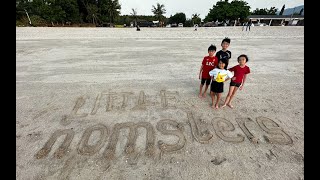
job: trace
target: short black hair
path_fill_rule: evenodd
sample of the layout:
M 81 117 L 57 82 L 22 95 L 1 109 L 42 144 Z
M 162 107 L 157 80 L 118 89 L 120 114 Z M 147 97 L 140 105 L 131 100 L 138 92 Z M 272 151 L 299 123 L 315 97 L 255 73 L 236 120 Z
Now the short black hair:
M 226 42 L 230 44 L 231 40 L 230 38 L 226 37 L 222 40 L 221 44 L 224 42 Z
M 246 60 L 247 63 L 249 60 L 248 56 L 244 54 L 241 54 L 237 59 L 239 63 L 239 59 L 242 57 L 244 57 Z
M 211 50 L 216 51 L 216 46 L 211 44 L 208 48 L 208 52 L 209 51 Z
M 220 58 L 218 62 L 220 62 L 220 61 L 225 64 L 228 64 L 228 59 L 224 57 L 221 58 L 221 60 Z
M 219 59 L 218 64 L 221 60 L 221 62 L 225 64 L 224 70 L 225 68 L 227 70 L 228 65 L 228 61 L 227 57 L 221 57 L 223 58 Z

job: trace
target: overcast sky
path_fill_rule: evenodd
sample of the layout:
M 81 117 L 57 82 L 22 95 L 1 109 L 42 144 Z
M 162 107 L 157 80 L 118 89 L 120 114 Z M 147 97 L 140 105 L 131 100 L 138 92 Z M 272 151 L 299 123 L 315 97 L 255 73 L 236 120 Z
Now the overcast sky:
M 132 8 L 136 9 L 138 15 L 153 15 L 152 10 L 152 5 L 156 6 L 157 3 L 164 4 L 166 11 L 165 17 L 170 17 L 170 15 L 174 15 L 175 13 L 182 12 L 186 14 L 186 18 L 191 18 L 191 15 L 196 13 L 199 14 L 202 19 L 208 14 L 210 8 L 211 8 L 220 0 L 118 0 L 121 5 L 121 15 L 128 15 L 132 12 Z M 296 6 L 304 5 L 304 0 L 245 0 L 251 8 L 250 11 L 252 11 L 258 8 L 264 8 L 277 7 L 279 12 L 285 3 L 285 8 L 292 8 Z M 233 0 L 229 0 L 230 3 Z

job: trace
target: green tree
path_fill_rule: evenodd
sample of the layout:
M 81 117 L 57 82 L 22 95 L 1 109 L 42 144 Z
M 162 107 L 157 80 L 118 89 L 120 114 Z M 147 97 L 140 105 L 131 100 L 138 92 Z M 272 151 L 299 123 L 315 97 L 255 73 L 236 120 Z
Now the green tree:
M 184 27 L 192 27 L 193 25 L 193 23 L 192 19 L 187 19 L 185 22 Z
M 76 23 L 79 22 L 79 9 L 78 5 L 77 0 L 56 0 L 55 2 L 60 6 L 65 13 L 65 19 L 62 21 L 67 21 Z
M 31 13 L 29 14 L 36 15 L 37 15 L 44 19 L 48 22 L 51 22 L 52 26 L 54 26 L 54 23 L 58 23 L 59 22 L 63 23 L 66 18 L 66 13 L 62 8 L 59 3 L 59 1 L 51 0 L 33 0 L 32 3 Z
M 30 12 L 31 8 L 31 3 L 28 2 L 28 0 L 16 0 L 16 20 L 19 20 L 23 18 L 24 17 L 26 17 L 26 11 L 30 13 L 31 11 Z
M 79 9 L 78 8 L 79 12 L 79 19 L 80 23 L 87 22 L 86 18 L 88 14 L 87 11 L 87 7 L 86 9 L 87 5 L 87 1 L 86 3 L 85 0 L 77 0 L 78 7 Z
M 230 20 L 235 20 L 240 19 L 242 20 L 247 18 L 247 17 L 250 13 L 250 7 L 247 2 L 240 0 L 234 0 L 230 3 L 229 4 L 228 0 L 220 0 L 210 9 L 208 14 L 205 18 L 204 21 L 207 22 L 216 21 L 216 20 L 220 21 L 227 22 Z
M 135 28 L 137 24 L 137 10 L 133 8 L 132 9 L 132 13 L 130 13 L 135 21 L 134 26 Z
M 118 0 L 107 0 L 107 7 L 106 7 L 108 18 L 110 23 L 114 23 L 115 19 L 120 15 L 121 5 L 120 5 Z
M 98 9 L 97 5 L 93 4 L 88 4 L 86 8 L 87 10 L 87 14 L 88 12 L 86 19 L 87 21 L 96 25 L 98 23 L 97 20 L 98 22 L 99 12 L 98 14 L 99 9 Z
M 192 14 L 191 18 L 193 26 L 195 24 L 200 24 L 201 22 L 201 18 L 199 16 L 201 15 L 196 13 L 194 14 Z
M 268 10 L 268 14 L 271 15 L 276 15 L 276 13 L 278 9 L 274 7 L 272 7 Z
M 162 24 L 163 20 L 165 17 L 162 15 L 166 13 L 166 10 L 164 4 L 161 4 L 161 6 L 158 2 L 156 6 L 152 5 L 152 9 L 151 10 L 154 14 L 156 19 L 159 20 L 160 24 L 159 22 L 159 25 Z
M 109 20 L 109 12 L 108 8 L 109 8 L 108 4 L 108 0 L 99 0 L 98 4 L 98 8 L 100 17 L 100 20 L 103 22 L 108 22 Z
M 260 9 L 256 8 L 256 10 L 255 10 L 250 14 L 255 15 L 276 15 L 277 9 L 274 7 L 269 8 L 271 9 L 263 8 L 265 9 Z
M 284 10 L 285 8 L 285 4 L 284 4 L 279 14 L 279 15 L 283 15 Z
M 185 24 L 186 19 L 186 15 L 185 14 L 181 12 L 182 13 L 177 13 L 173 16 L 170 16 L 169 21 L 169 23 L 177 23 L 175 24 L 181 23 Z
M 243 20 L 247 18 L 250 14 L 250 6 L 248 6 L 248 3 L 244 1 L 238 0 L 234 0 L 229 4 L 231 4 L 231 8 L 230 19 L 232 20 L 236 20 L 238 19 Z

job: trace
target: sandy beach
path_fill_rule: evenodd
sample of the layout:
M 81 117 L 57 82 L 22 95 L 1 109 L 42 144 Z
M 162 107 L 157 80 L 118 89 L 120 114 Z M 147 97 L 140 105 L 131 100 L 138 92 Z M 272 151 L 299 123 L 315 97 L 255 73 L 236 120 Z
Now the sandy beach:
M 82 28 L 16 27 L 16 179 L 21 180 L 59 179 L 102 180 L 106 179 L 119 180 L 135 179 L 140 180 L 192 180 L 196 179 L 207 180 L 248 180 L 297 180 L 304 179 L 304 27 L 253 27 L 250 31 L 241 31 L 242 27 L 219 27 L 211 28 L 201 27 L 196 31 L 191 28 L 141 28 L 140 32 L 132 28 Z M 238 91 L 233 101 L 234 108 L 212 109 L 209 93 L 205 99 L 198 98 L 200 81 L 198 75 L 203 57 L 207 55 L 207 48 L 214 43 L 219 51 L 221 41 L 225 36 L 231 39 L 229 50 L 233 53 L 228 67 L 238 65 L 237 58 L 240 54 L 247 54 L 249 58 L 248 66 L 251 70 L 242 91 Z M 229 82 L 224 84 L 223 102 L 228 92 Z

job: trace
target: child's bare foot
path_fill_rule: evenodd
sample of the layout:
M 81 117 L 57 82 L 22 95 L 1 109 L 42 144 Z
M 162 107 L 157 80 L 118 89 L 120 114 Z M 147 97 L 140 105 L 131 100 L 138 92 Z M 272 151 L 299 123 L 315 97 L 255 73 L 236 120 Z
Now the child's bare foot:
M 222 108 L 226 107 L 226 104 L 225 104 L 220 107 Z
M 202 98 L 202 95 L 200 94 L 197 96 L 200 98 Z
M 215 109 L 215 106 L 213 105 L 210 107 L 213 109 Z
M 201 96 L 204 98 L 206 98 L 206 93 L 205 93 Z
M 230 104 L 226 104 L 231 108 L 232 108 L 234 107 Z
M 217 105 L 216 104 L 215 109 L 219 109 L 219 106 Z

